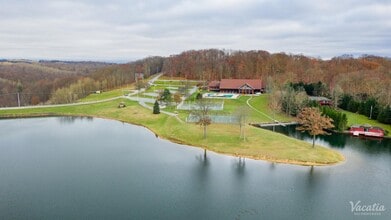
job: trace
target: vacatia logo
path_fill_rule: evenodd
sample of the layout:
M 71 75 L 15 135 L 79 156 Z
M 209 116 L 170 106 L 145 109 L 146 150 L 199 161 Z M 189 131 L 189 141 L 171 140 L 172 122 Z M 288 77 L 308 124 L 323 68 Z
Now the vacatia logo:
M 357 202 L 350 201 L 351 208 L 351 212 L 355 214 L 353 215 L 381 215 L 384 211 L 385 213 L 386 209 L 385 206 L 379 203 L 367 204 L 362 204 L 361 201 L 355 201 Z

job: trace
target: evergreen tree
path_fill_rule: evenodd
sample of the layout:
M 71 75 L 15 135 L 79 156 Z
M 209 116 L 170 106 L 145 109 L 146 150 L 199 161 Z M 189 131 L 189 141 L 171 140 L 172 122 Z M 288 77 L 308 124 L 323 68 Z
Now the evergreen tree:
M 153 107 L 153 114 L 160 114 L 160 109 L 158 101 L 156 100 Z
M 333 119 L 333 123 L 334 127 L 335 130 L 342 131 L 346 130 L 347 126 L 347 122 L 348 122 L 346 114 L 343 113 L 329 107 L 323 107 L 322 110 L 322 114 L 327 116 Z
M 391 107 L 389 106 L 385 106 L 387 107 L 382 108 L 378 115 L 377 120 L 382 123 L 389 124 L 391 124 Z
M 350 101 L 352 100 L 352 96 L 351 96 L 347 94 L 343 94 L 342 96 L 339 104 L 338 107 L 342 108 L 340 109 L 348 110 L 348 106 Z
M 351 99 L 348 104 L 347 106 L 347 110 L 351 112 L 357 113 L 360 104 L 353 99 Z
M 196 100 L 199 100 L 203 98 L 203 97 L 201 93 L 197 93 L 196 98 Z
M 170 104 L 170 103 L 172 100 L 172 95 L 170 91 L 168 91 L 170 90 L 166 88 L 160 96 L 160 100 L 165 102 L 166 104 Z

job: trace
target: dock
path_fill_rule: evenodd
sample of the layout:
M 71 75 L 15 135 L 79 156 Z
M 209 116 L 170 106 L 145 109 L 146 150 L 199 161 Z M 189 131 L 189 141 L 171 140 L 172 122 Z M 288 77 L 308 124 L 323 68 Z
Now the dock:
M 269 123 L 251 123 L 251 125 L 258 127 L 268 127 L 277 126 L 281 126 L 285 127 L 291 125 L 296 125 L 299 123 L 297 122 L 273 122 Z

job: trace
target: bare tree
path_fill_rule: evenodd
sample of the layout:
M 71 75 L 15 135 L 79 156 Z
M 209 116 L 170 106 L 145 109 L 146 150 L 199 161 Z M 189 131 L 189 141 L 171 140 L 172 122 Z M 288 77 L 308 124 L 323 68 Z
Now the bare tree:
M 179 92 L 175 92 L 177 93 L 174 93 L 173 99 L 177 106 L 182 100 L 181 93 Z
M 343 91 L 344 92 L 341 87 L 337 84 L 333 89 L 332 94 L 333 104 L 335 108 L 337 107 L 342 95 L 343 95 Z
M 198 119 L 197 124 L 203 126 L 203 130 L 204 130 L 203 134 L 203 138 L 206 139 L 207 135 L 207 126 L 211 124 L 211 119 L 209 115 L 211 109 L 210 108 L 211 105 L 209 100 L 207 100 L 202 98 L 197 100 L 195 110 L 194 108 L 193 113 Z
M 312 108 L 306 107 L 308 108 L 303 108 L 299 114 L 298 115 L 298 121 L 300 125 L 300 126 L 296 128 L 298 130 L 304 132 L 304 131 L 308 131 L 311 136 L 312 134 L 313 138 L 313 148 L 315 145 L 315 137 L 316 135 L 325 134 L 329 134 L 323 129 L 330 129 L 334 127 L 333 123 L 332 125 L 333 120 L 330 118 L 326 116 L 322 116 L 320 111 L 318 108 L 310 107 Z
M 139 79 L 137 80 L 136 81 L 136 89 L 138 90 L 142 90 L 140 89 L 145 88 L 146 84 L 144 81 L 145 80 Z
M 237 121 L 240 127 L 240 138 L 243 138 L 244 141 L 246 139 L 245 132 L 245 127 L 247 123 L 248 118 L 250 114 L 250 110 L 248 106 L 243 106 L 238 108 L 237 109 L 235 113 L 234 113 L 237 118 L 238 121 Z

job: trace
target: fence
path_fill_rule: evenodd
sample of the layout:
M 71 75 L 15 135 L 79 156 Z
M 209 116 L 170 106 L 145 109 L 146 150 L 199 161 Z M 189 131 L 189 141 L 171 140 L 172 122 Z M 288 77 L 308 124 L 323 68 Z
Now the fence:
M 192 102 L 193 103 L 188 103 L 184 102 L 180 104 L 177 107 L 178 110 L 197 110 L 199 107 L 196 103 Z M 220 102 L 207 103 L 210 110 L 218 110 L 216 111 L 223 110 L 224 108 L 224 101 Z
M 238 124 L 239 122 L 239 121 L 238 117 L 234 116 L 222 115 L 209 115 L 209 116 L 211 119 L 212 123 L 229 124 Z M 191 114 L 186 118 L 186 122 L 190 123 L 194 123 L 199 121 L 199 117 L 197 115 Z

